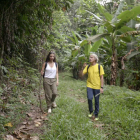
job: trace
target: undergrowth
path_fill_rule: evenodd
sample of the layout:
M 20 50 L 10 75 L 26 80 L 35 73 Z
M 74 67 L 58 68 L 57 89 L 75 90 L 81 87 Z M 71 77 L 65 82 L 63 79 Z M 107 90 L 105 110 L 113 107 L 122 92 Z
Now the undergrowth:
M 124 87 L 121 88 L 116 86 L 104 86 L 104 94 L 100 94 L 100 104 L 99 121 L 93 121 L 87 117 L 89 112 L 88 113 L 88 108 L 86 90 L 86 81 L 82 81 L 73 79 L 70 73 L 63 72 L 59 74 L 59 83 L 58 90 L 59 96 L 56 98 L 57 108 L 53 109 L 52 113 L 48 115 L 48 119 L 41 128 L 43 130 L 43 134 L 38 134 L 41 140 L 140 140 L 140 133 L 139 135 L 140 128 L 140 110 L 139 112 L 140 104 L 140 92 L 136 91 L 132 91 Z M 30 105 L 33 104 L 39 106 L 39 102 L 37 96 L 32 96 L 38 94 L 39 83 L 39 79 L 35 73 L 37 73 L 34 69 L 30 69 L 30 77 L 27 76 L 23 79 L 28 79 L 29 83 L 24 83 L 24 87 L 20 82 L 13 80 L 13 85 L 15 82 L 15 87 L 11 89 L 8 93 L 8 101 L 4 108 L 4 112 L 1 112 L 0 119 L 0 137 L 8 132 L 12 132 L 21 120 L 25 117 L 26 113 L 30 108 Z M 43 110 L 47 111 L 46 103 L 44 98 L 42 98 L 43 104 Z M 10 128 L 5 127 L 5 125 L 11 122 L 14 127 Z M 45 94 L 41 91 L 43 96 Z M 0 104 L 4 105 L 1 101 Z
M 29 64 L 23 61 L 25 63 L 21 63 L 17 60 L 18 61 L 12 61 L 12 59 L 9 67 L 7 67 L 7 69 L 8 73 L 5 73 L 5 75 L 3 79 L 3 81 L 1 81 L 0 90 L 0 135 L 0 140 L 4 137 L 3 136 L 13 132 L 14 130 L 21 121 L 25 118 L 26 114 L 26 113 L 30 108 L 31 104 L 33 104 L 32 97 L 37 91 L 35 87 L 38 86 L 39 82 L 38 73 L 36 69 L 30 67 Z
M 70 74 L 66 73 L 60 73 L 60 84 L 58 88 L 59 95 L 56 100 L 58 107 L 55 109 L 53 109 L 53 113 L 49 116 L 49 128 L 42 128 L 46 130 L 44 134 L 41 138 L 43 140 L 63 140 L 61 139 L 68 140 L 92 140 L 90 139 L 99 140 L 105 139 L 110 140 L 127 140 L 132 139 L 130 140 L 140 140 L 140 133 L 139 135 L 140 127 L 140 114 L 139 110 L 140 106 L 140 92 L 132 91 L 124 87 L 122 88 L 115 86 L 104 86 L 104 94 L 100 96 L 100 106 L 99 121 L 93 122 L 87 117 L 88 113 L 88 109 L 86 93 L 86 81 L 81 81 L 72 79 Z M 45 101 L 44 104 L 45 106 Z

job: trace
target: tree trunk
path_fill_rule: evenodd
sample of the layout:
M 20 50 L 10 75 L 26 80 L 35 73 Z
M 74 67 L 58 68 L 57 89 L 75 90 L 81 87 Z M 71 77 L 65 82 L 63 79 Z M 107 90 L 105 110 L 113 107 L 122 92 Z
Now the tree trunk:
M 3 35 L 2 31 L 3 25 L 2 27 L 3 14 L 2 15 L 2 16 L 0 20 L 0 31 L 1 29 L 0 36 L 0 45 L 1 49 L 0 56 L 0 81 L 4 80 L 2 79 L 3 75 L 1 74 L 3 74 L 1 64 L 2 66 L 4 52 L 4 46 Z
M 114 40 L 113 38 L 112 45 L 112 54 L 113 52 L 112 58 L 111 71 L 111 76 L 110 85 L 115 85 L 116 84 L 117 72 L 117 58 L 115 44 Z
M 4 49 L 4 44 L 2 40 L 1 39 L 1 44 L 2 48 L 1 48 L 0 61 L 0 81 L 3 81 L 3 76 L 2 67 L 1 67 L 3 59 Z
M 2 39 L 0 39 L 1 40 L 1 44 L 2 48 L 1 48 L 0 61 L 0 66 L 1 66 L 3 58 L 4 50 L 4 44 Z
M 121 70 L 120 77 L 120 87 L 123 87 L 124 81 L 124 70 Z

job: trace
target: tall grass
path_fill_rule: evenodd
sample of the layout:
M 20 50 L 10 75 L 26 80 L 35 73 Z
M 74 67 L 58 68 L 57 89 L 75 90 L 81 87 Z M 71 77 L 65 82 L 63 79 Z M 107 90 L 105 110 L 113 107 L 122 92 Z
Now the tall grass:
M 59 95 L 56 100 L 58 107 L 55 109 L 53 109 L 53 113 L 49 115 L 49 126 L 44 127 L 45 133 L 39 137 L 43 140 L 100 140 L 104 139 L 113 140 L 111 139 L 118 140 L 140 140 L 140 135 L 139 133 L 140 129 L 140 110 L 139 112 L 140 104 L 140 92 L 133 91 L 123 88 L 112 86 L 105 86 L 104 95 L 100 95 L 100 106 L 99 121 L 93 122 L 87 117 L 88 113 L 88 109 L 86 93 L 86 81 L 74 80 L 69 73 L 60 73 L 60 84 L 58 88 Z M 100 123 L 102 127 L 99 127 Z M 45 106 L 45 101 L 44 104 Z

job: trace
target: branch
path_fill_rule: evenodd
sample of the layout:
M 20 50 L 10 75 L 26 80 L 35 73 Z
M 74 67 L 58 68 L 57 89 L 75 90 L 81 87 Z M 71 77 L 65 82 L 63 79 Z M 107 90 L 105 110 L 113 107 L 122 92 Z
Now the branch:
M 140 45 L 139 47 L 132 49 L 123 57 L 122 58 L 121 62 L 123 71 L 125 68 L 124 59 L 127 59 L 125 58 L 133 52 L 133 51 L 137 50 L 138 51 L 140 49 Z
M 140 31 L 129 31 L 119 36 L 122 38 L 125 37 L 132 35 L 135 36 L 135 35 L 139 35 L 140 33 Z

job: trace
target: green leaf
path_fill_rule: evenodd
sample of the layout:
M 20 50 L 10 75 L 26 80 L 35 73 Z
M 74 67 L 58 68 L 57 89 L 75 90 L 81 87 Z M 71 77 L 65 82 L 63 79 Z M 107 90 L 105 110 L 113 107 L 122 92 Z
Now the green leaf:
M 3 90 L 0 86 L 0 95 L 2 95 L 3 91 Z
M 110 35 L 111 34 L 97 34 L 99 35 L 92 36 L 87 39 L 89 41 L 95 42 L 102 38 Z
M 122 40 L 126 42 L 131 42 L 131 37 L 129 36 L 125 37 L 121 37 Z
M 128 53 L 131 49 L 134 49 L 135 45 L 139 42 L 135 41 L 133 42 L 132 42 L 125 44 L 127 45 L 127 49 Z
M 108 39 L 108 43 L 111 47 L 112 45 L 112 40 L 110 36 L 106 36 L 107 41 Z
M 120 1 L 122 2 L 120 3 L 116 12 L 113 19 L 112 18 L 112 23 L 116 22 L 117 21 L 117 17 L 122 11 L 122 9 L 124 5 L 124 1 Z
M 76 44 L 78 44 L 78 40 L 73 30 L 72 33 L 75 39 Z
M 118 31 L 122 31 L 120 32 L 125 33 L 129 31 L 134 31 L 134 29 L 127 26 L 122 26 L 124 27 L 120 27 L 122 28 Z
M 78 59 L 79 60 L 81 61 L 86 59 L 84 54 L 83 54 L 79 56 Z
M 127 24 L 127 26 L 131 28 L 135 28 L 135 24 L 137 23 L 135 20 L 131 19 Z
M 97 41 L 96 41 L 93 45 L 90 51 L 92 52 L 96 52 L 100 46 L 102 42 L 102 39 L 101 39 Z
M 77 56 L 79 50 L 73 50 L 72 53 L 73 58 L 74 57 Z
M 94 18 L 102 22 L 103 20 L 96 15 L 91 12 L 87 10 L 86 11 L 94 16 Z
M 120 14 L 117 18 L 121 20 L 116 24 L 116 28 L 119 29 L 132 19 L 136 17 L 136 16 L 140 14 L 140 9 L 139 11 L 140 7 L 140 6 L 137 6 L 135 7 L 131 10 L 130 11 L 128 10 L 125 11 Z
M 71 37 L 69 36 L 66 37 L 68 38 L 75 44 L 76 44 L 75 40 Z
M 78 38 L 82 40 L 82 36 L 76 32 L 75 31 L 75 36 L 76 34 Z
M 102 48 L 107 51 L 107 55 L 112 55 L 112 50 L 110 49 L 111 48 L 103 45 Z
M 107 12 L 103 13 L 103 14 L 107 20 L 107 21 L 111 21 L 112 19 L 112 15 Z
M 87 40 L 83 40 L 80 44 L 81 47 L 89 42 Z
M 104 26 L 100 26 L 99 29 L 99 34 L 105 33 L 104 32 Z
M 92 47 L 91 44 L 89 44 L 85 46 L 85 48 L 84 52 L 87 57 L 90 53 Z
M 134 4 L 134 0 L 125 0 L 128 5 L 130 5 Z
M 137 52 L 133 52 L 129 55 L 127 57 L 128 60 L 133 57 L 139 54 L 140 54 L 140 52 L 136 51 Z
M 7 68 L 5 66 L 1 66 L 1 68 L 6 74 L 8 72 Z
M 107 29 L 109 33 L 112 33 L 113 31 L 113 26 L 115 26 L 108 21 L 106 21 L 104 25 Z
M 105 17 L 107 21 L 111 21 L 112 19 L 112 15 L 110 13 L 106 12 L 106 11 L 103 6 L 101 6 L 98 2 L 98 7 L 100 11 Z

